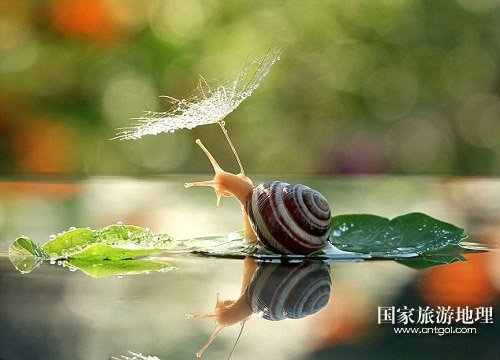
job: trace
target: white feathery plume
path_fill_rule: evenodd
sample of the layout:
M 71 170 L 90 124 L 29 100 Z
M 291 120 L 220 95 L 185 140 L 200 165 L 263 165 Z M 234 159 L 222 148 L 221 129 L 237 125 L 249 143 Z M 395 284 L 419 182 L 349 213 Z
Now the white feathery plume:
M 131 140 L 140 139 L 142 136 L 173 132 L 180 129 L 191 129 L 201 125 L 219 123 L 224 132 L 223 119 L 233 111 L 258 88 L 262 80 L 269 72 L 271 68 L 280 58 L 280 51 L 272 46 L 261 60 L 256 60 L 242 68 L 235 80 L 228 84 L 215 87 L 210 87 L 204 78 L 200 76 L 199 84 L 192 96 L 181 100 L 164 95 L 170 102 L 172 106 L 170 110 L 166 112 L 145 111 L 143 116 L 135 119 L 137 123 L 133 126 L 119 129 L 120 131 L 113 139 Z
M 156 356 L 150 356 L 144 355 L 140 353 L 135 353 L 131 351 L 128 351 L 128 352 L 131 356 L 131 357 L 123 355 L 119 356 L 121 357 L 116 357 L 112 356 L 111 359 L 114 360 L 159 360 L 161 359 Z

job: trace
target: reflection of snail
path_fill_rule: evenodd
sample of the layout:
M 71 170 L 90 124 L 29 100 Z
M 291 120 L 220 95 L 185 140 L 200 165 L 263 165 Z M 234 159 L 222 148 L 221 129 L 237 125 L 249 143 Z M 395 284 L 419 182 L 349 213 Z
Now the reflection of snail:
M 306 255 L 323 248 L 329 244 L 327 240 L 330 230 L 331 213 L 327 200 L 318 192 L 304 185 L 293 185 L 278 181 L 268 182 L 254 187 L 252 181 L 244 175 L 244 170 L 224 128 L 222 128 L 240 165 L 240 173 L 236 175 L 223 170 L 210 153 L 203 145 L 200 140 L 196 141 L 209 159 L 215 171 L 214 180 L 189 183 L 185 184 L 186 187 L 195 186 L 209 186 L 213 187 L 219 200 L 221 196 L 235 196 L 241 204 L 243 214 L 245 238 L 250 241 L 254 241 L 258 239 L 260 243 L 278 252 L 286 254 L 302 254 Z
M 317 312 L 326 305 L 330 297 L 331 287 L 331 278 L 328 264 L 320 261 L 306 261 L 299 263 L 264 263 L 258 264 L 254 259 L 247 257 L 245 261 L 244 274 L 241 297 L 235 301 L 229 300 L 221 301 L 218 295 L 214 312 L 209 314 L 193 315 L 187 315 L 186 318 L 205 318 L 214 319 L 216 326 L 214 331 L 208 340 L 196 355 L 200 358 L 204 351 L 213 341 L 223 328 L 238 323 L 243 324 L 254 313 L 268 320 L 282 320 L 288 318 L 296 319 L 311 315 Z
M 328 264 L 321 262 L 316 261 L 312 262 L 304 262 L 297 264 L 280 264 L 264 263 L 259 266 L 247 289 L 247 301 L 251 306 L 253 312 L 268 320 L 281 320 L 287 318 L 298 319 L 315 313 L 326 305 L 330 296 L 331 280 Z

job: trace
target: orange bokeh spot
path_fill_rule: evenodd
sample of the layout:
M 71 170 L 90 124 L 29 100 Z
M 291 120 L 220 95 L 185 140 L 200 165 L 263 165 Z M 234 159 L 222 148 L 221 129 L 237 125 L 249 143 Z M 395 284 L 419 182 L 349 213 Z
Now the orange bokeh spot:
M 81 190 L 81 185 L 70 183 L 33 182 L 10 182 L 0 182 L 0 193 L 13 194 L 17 196 L 21 194 L 30 196 L 35 195 L 40 195 L 64 197 L 71 197 L 80 192 Z
M 99 41 L 104 41 L 115 40 L 120 34 L 120 26 L 111 8 L 102 0 L 54 0 L 49 10 L 49 18 L 54 28 L 63 33 L 70 36 L 77 36 Z
M 36 121 L 31 122 L 21 125 L 15 134 L 14 141 L 14 148 L 17 154 L 20 171 L 28 173 L 68 173 L 76 170 L 76 164 L 75 159 L 77 154 L 75 149 L 76 135 L 67 125 L 57 120 L 51 119 L 41 119 Z
M 329 302 L 319 313 L 309 317 L 309 322 L 312 324 L 311 329 L 312 334 L 311 339 L 315 347 L 324 348 L 337 344 L 346 344 L 355 342 L 366 336 L 369 330 L 367 323 L 370 318 L 369 310 L 371 310 L 370 301 L 366 294 L 355 287 L 352 287 L 344 283 L 336 283 Z
M 430 269 L 425 273 L 420 283 L 419 290 L 421 298 L 428 303 L 434 306 L 491 306 L 495 300 L 496 292 L 492 279 L 490 278 L 488 266 L 488 253 L 466 254 L 465 256 L 469 261 L 464 263 L 455 263 L 450 265 L 442 266 Z

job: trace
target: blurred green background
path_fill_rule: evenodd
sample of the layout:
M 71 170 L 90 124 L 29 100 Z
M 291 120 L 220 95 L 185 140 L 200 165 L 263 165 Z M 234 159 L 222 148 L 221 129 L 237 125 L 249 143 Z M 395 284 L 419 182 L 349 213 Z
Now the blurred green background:
M 281 59 L 251 98 L 226 118 L 227 127 L 248 173 L 359 174 L 386 173 L 413 174 L 498 175 L 500 167 L 500 0 L 435 0 L 237 1 L 196 0 L 154 1 L 116 0 L 57 0 L 47 1 L 1 0 L 0 5 L 0 174 L 136 175 L 209 172 L 211 167 L 193 141 L 199 136 L 227 170 L 239 170 L 217 124 L 131 141 L 110 141 L 119 127 L 126 126 L 144 110 L 167 111 L 168 103 L 158 96 L 188 97 L 197 84 L 199 73 L 212 83 L 233 79 L 248 60 L 261 57 L 273 42 L 283 50 Z

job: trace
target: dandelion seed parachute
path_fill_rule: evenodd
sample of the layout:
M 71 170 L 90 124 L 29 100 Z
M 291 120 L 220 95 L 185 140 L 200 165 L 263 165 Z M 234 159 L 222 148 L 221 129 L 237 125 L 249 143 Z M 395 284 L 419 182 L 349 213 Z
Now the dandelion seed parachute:
M 271 68 L 279 59 L 281 52 L 272 46 L 261 60 L 256 60 L 242 68 L 235 80 L 229 84 L 212 87 L 200 76 L 199 84 L 192 96 L 186 99 L 178 99 L 166 96 L 172 106 L 168 112 L 160 112 L 146 111 L 143 116 L 135 119 L 137 123 L 130 127 L 123 128 L 113 139 L 128 140 L 135 140 L 147 135 L 156 135 L 162 133 L 170 133 L 180 129 L 191 129 L 201 125 L 219 123 L 224 130 L 222 121 L 259 87 L 260 83 L 269 72 Z

